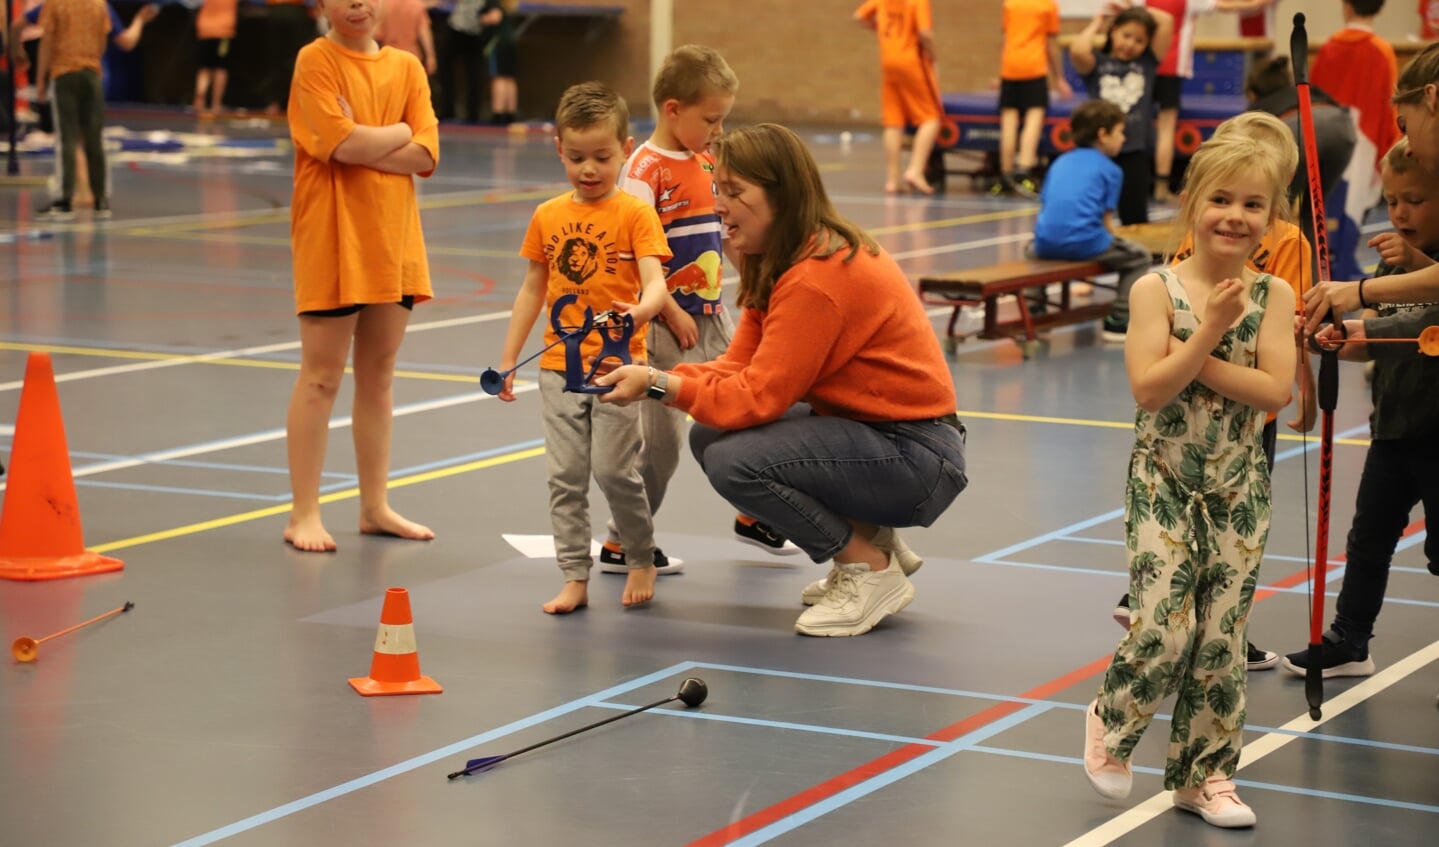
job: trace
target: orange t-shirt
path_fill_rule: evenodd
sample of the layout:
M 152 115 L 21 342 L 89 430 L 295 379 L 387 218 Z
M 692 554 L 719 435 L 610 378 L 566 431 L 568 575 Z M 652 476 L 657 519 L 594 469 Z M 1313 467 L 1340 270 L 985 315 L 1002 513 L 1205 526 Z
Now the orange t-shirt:
M 1292 287 L 1296 295 L 1296 314 L 1302 310 L 1303 294 L 1313 285 L 1312 248 L 1299 227 L 1286 221 L 1276 220 L 1246 260 L 1246 265 L 1257 273 L 1267 273 L 1285 281 Z M 1173 257 L 1172 264 L 1176 264 L 1193 254 L 1193 234 L 1188 232 Z
M 882 70 L 911 70 L 919 58 L 919 33 L 933 30 L 930 0 L 866 0 L 856 12 L 857 17 L 875 22 L 879 38 Z
M 1058 35 L 1060 29 L 1058 8 L 1054 0 L 1005 0 L 1002 15 L 1004 38 L 1000 78 L 1007 80 L 1024 80 L 1047 77 L 1049 72 L 1048 39 Z
M 334 309 L 351 304 L 399 302 L 404 294 L 423 302 L 432 293 L 413 177 L 331 160 L 332 152 L 360 125 L 383 126 L 404 122 L 411 127 L 414 142 L 424 147 L 439 164 L 438 125 L 425 72 L 413 55 L 386 47 L 369 54 L 347 50 L 327 38 L 318 38 L 298 52 L 288 112 L 291 136 L 295 147 L 291 232 L 297 311 Z M 338 103 L 340 95 L 349 103 L 355 119 L 346 118 Z
M 886 251 L 873 256 L 862 248 L 847 262 L 848 247 L 826 258 L 805 258 L 782 274 L 773 288 L 767 311 L 745 307 L 728 350 L 713 362 L 677 365 L 674 372 L 683 378 L 675 403 L 705 425 L 725 429 L 747 428 L 776 420 L 798 401 L 807 401 L 817 414 L 870 422 L 923 420 L 955 413 L 957 401 L 949 368 L 924 308 L 902 270 Z
M 637 304 L 642 289 L 637 259 L 652 256 L 665 263 L 672 257 L 655 207 L 623 191 L 616 191 L 611 198 L 593 203 L 576 202 L 571 191 L 540 204 L 533 216 L 520 251 L 522 257 L 548 265 L 545 305 L 541 318 L 545 323 L 545 345 L 558 341 L 550 316 L 554 301 L 566 294 L 577 294 L 579 299 L 560 316 L 563 327 L 580 327 L 587 305 L 595 314 L 612 309 L 614 301 Z M 545 351 L 540 360 L 540 368 L 565 372 L 565 346 L 557 345 Z M 602 338 L 594 331 L 584 339 L 581 349 L 586 364 L 601 352 Z M 646 357 L 645 332 L 638 327 L 629 340 L 632 359 L 639 362 Z
M 204 0 L 196 18 L 196 32 L 199 39 L 206 40 L 234 38 L 236 33 L 238 0 Z

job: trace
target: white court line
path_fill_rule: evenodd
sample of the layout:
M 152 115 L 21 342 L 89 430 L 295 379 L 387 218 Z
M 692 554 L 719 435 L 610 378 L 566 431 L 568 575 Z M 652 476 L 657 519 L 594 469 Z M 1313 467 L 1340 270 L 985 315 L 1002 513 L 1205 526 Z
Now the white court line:
M 85 466 L 71 472 L 74 478 L 84 477 L 179 459 L 280 440 L 287 438 L 285 429 L 275 429 L 227 439 L 165 450 L 134 457 Z M 396 418 L 490 399 L 491 396 L 481 391 L 396 407 L 391 416 Z M 352 426 L 352 417 L 333 418 L 328 424 L 331 430 Z M 516 395 L 538 390 L 538 382 L 532 382 L 513 388 Z M 8 484 L 0 478 L 0 491 L 4 491 Z
M 1306 733 L 1315 729 L 1395 684 L 1439 658 L 1439 641 L 1435 641 L 1329 700 L 1323 706 L 1323 717 L 1318 721 L 1311 720 L 1306 713 L 1279 727 L 1280 732 L 1267 733 L 1252 743 L 1246 743 L 1241 754 L 1241 769 L 1305 736 L 1285 733 Z M 1155 795 L 1120 815 L 1067 843 L 1064 847 L 1096 847 L 1109 844 L 1172 808 L 1172 791 L 1166 790 Z
M 301 342 L 295 341 L 220 351 L 165 360 L 152 360 L 78 371 L 57 375 L 55 381 L 59 383 L 202 363 L 211 361 L 298 350 Z M 1022 233 L 890 254 L 896 261 L 1003 244 L 1033 238 L 1030 233 Z M 511 309 L 475 315 L 411 324 L 406 334 L 508 319 L 511 314 Z M 23 379 L 0 383 L 0 392 L 14 391 L 23 387 Z M 724 278 L 724 285 L 736 283 L 739 278 L 732 276 Z
M 260 355 L 299 349 L 300 341 L 286 342 L 207 353 L 164 360 L 153 360 L 79 371 L 57 375 L 54 380 L 58 383 L 200 363 L 210 361 Z M 508 319 L 510 310 L 412 324 L 407 329 L 407 334 L 504 319 Z M 0 392 L 17 390 L 23 386 L 23 379 L 0 383 Z M 97 348 L 96 353 L 103 353 L 103 348 Z

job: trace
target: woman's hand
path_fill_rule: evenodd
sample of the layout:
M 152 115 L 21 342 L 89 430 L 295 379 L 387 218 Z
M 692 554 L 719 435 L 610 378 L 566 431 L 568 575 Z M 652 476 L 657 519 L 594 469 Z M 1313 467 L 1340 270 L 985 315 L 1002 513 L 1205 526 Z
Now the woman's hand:
M 595 378 L 593 384 L 603 386 L 614 386 L 612 391 L 597 395 L 601 402 L 623 406 L 637 399 L 643 399 L 650 384 L 649 374 L 652 369 L 647 366 L 630 364 L 618 367 Z
M 1360 306 L 1357 282 L 1324 281 L 1317 284 L 1304 294 L 1303 300 L 1308 317 L 1307 330 L 1312 333 L 1326 320 L 1331 310 L 1336 317 L 1358 310 Z

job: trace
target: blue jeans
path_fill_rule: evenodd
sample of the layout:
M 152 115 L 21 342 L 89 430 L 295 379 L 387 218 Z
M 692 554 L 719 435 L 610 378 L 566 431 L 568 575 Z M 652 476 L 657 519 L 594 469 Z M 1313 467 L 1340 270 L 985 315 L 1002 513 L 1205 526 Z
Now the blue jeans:
M 746 429 L 727 431 L 696 424 L 690 434 L 691 450 L 717 492 L 741 512 L 755 517 L 795 543 L 816 562 L 828 561 L 848 545 L 853 531 L 850 521 L 893 527 L 930 526 L 966 486 L 963 431 L 954 418 L 890 423 L 863 423 L 843 418 L 811 415 L 808 406 L 798 405 L 780 420 Z

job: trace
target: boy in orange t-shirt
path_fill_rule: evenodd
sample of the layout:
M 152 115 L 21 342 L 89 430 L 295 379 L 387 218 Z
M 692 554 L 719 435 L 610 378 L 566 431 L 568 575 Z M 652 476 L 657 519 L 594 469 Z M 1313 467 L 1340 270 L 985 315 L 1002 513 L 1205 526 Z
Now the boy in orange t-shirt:
M 618 188 L 618 177 L 634 146 L 625 100 L 603 83 L 589 82 L 569 87 L 561 97 L 555 118 L 557 150 L 574 190 L 542 203 L 533 215 L 520 252 L 530 263 L 514 305 L 499 368 L 508 373 L 499 399 L 513 402 L 513 371 L 524 343 L 543 308 L 546 345 L 559 340 L 550 318 L 555 301 L 566 294 L 578 296 L 561 317 L 563 326 L 578 326 L 587 308 L 596 314 L 613 309 L 626 310 L 635 323 L 629 349 L 634 362 L 646 358 L 645 324 L 661 312 L 669 297 L 662 264 L 673 258 L 655 207 Z M 621 602 L 628 607 L 653 598 L 655 581 L 653 519 L 636 459 L 641 445 L 638 408 L 600 404 L 598 394 L 566 391 L 566 349 L 558 345 L 547 348 L 540 359 L 540 386 L 549 479 L 551 516 L 557 560 L 565 581 L 561 593 L 541 607 L 549 614 L 565 614 L 588 604 L 587 585 L 592 564 L 588 496 L 591 473 L 606 499 L 625 554 L 628 574 Z M 602 341 L 597 331 L 582 340 L 582 357 L 587 363 L 600 353 Z
M 336 543 L 320 521 L 319 494 L 330 416 L 352 342 L 354 379 L 353 426 L 360 493 L 360 532 L 423 540 L 434 538 L 430 529 L 399 516 L 388 505 L 387 490 L 394 364 L 413 304 L 432 297 L 413 175 L 430 176 L 439 161 L 438 130 L 425 71 L 411 54 L 379 46 L 373 37 L 379 0 L 319 0 L 331 29 L 299 52 L 287 113 L 295 154 L 291 233 L 296 302 L 300 320 L 301 368 L 289 405 L 287 432 L 293 507 L 283 538 L 302 551 L 333 551 Z
M 924 194 L 933 194 L 934 190 L 925 180 L 924 169 L 938 134 L 942 114 L 936 73 L 932 18 L 929 0 L 866 0 L 853 15 L 856 21 L 878 33 L 881 62 L 882 92 L 881 102 L 883 134 L 887 165 L 885 191 L 893 194 L 908 187 Z M 916 126 L 910 161 L 901 178 L 900 164 L 903 136 L 907 125 Z

